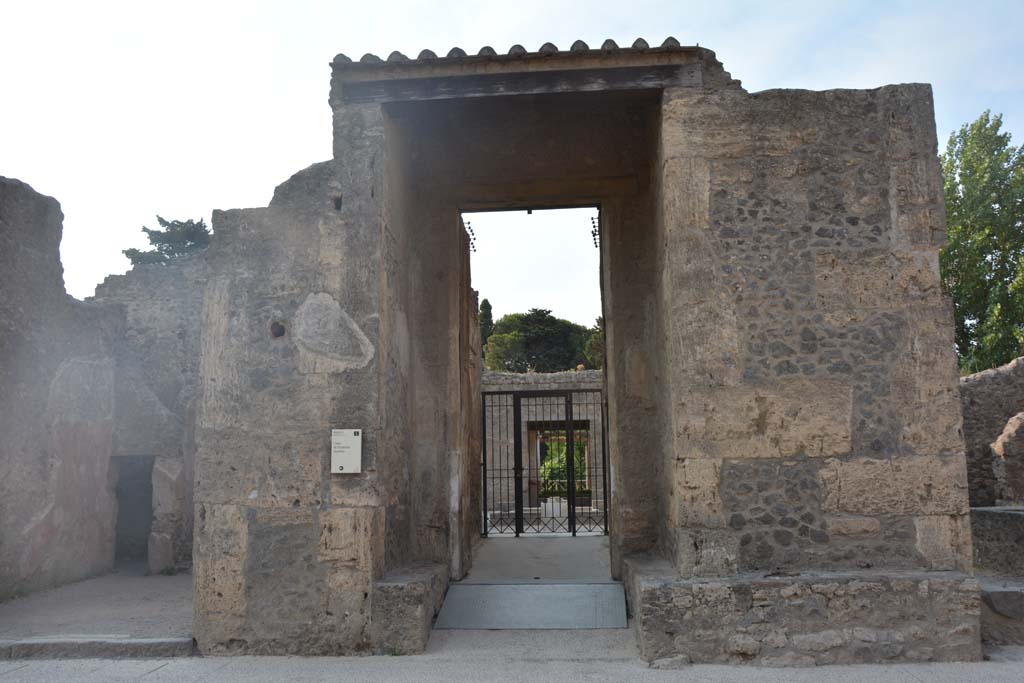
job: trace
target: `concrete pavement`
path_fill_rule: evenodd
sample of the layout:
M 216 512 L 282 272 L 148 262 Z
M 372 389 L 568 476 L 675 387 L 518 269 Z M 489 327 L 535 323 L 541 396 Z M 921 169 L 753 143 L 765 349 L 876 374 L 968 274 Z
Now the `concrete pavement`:
M 691 666 L 676 670 L 651 670 L 637 659 L 630 632 L 625 630 L 602 631 L 435 631 L 426 655 L 406 657 L 308 658 L 283 657 L 187 658 L 155 660 L 10 660 L 0 662 L 0 683 L 28 681 L 80 681 L 85 683 L 116 681 L 174 682 L 205 681 L 252 683 L 279 681 L 310 683 L 324 681 L 480 683 L 484 681 L 562 682 L 595 681 L 735 681 L 741 683 L 903 683 L 959 683 L 963 682 L 1018 683 L 1024 679 L 1024 647 L 994 649 L 990 661 L 966 664 L 916 664 L 845 666 L 798 669 L 767 669 L 739 666 Z

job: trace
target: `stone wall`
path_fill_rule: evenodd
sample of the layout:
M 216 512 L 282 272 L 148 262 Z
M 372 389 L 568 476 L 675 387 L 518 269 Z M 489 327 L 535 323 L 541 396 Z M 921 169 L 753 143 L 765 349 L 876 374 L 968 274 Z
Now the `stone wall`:
M 661 547 L 679 575 L 664 588 L 647 591 L 642 575 L 628 587 L 642 649 L 660 642 L 646 657 L 683 653 L 695 661 L 770 661 L 783 655 L 796 663 L 879 660 L 887 650 L 885 634 L 864 633 L 871 645 L 851 645 L 849 628 L 857 622 L 871 630 L 886 600 L 903 606 L 887 622 L 930 626 L 915 636 L 928 646 L 915 652 L 897 647 L 892 656 L 905 659 L 945 657 L 939 646 L 948 643 L 955 658 L 979 657 L 977 586 L 962 578 L 972 565 L 966 477 L 950 304 L 941 294 L 937 262 L 945 228 L 930 89 L 906 84 L 867 91 L 767 91 L 667 89 L 662 103 L 660 227 L 665 248 L 661 286 L 672 441 L 666 460 L 670 487 Z M 805 588 L 760 586 L 762 577 L 789 576 L 835 586 L 845 600 L 860 601 L 865 609 L 848 622 L 829 606 L 823 623 L 787 622 L 787 607 Z M 711 589 L 725 591 L 726 606 L 701 608 L 693 625 L 673 608 Z M 898 595 L 858 596 L 860 581 L 876 584 L 879 571 L 899 581 Z M 768 633 L 739 627 L 758 613 L 778 630 Z M 955 600 L 941 593 L 921 593 L 932 581 L 949 581 Z M 910 595 L 927 596 L 911 610 Z M 940 619 L 929 612 L 939 608 L 951 610 Z M 802 653 L 797 640 L 814 641 Z M 691 632 L 698 624 L 711 639 Z
M 372 107 L 348 110 L 336 136 L 338 161 L 313 165 L 278 188 L 269 208 L 216 212 L 201 326 L 200 394 L 197 407 L 196 507 L 196 638 L 203 653 L 290 653 L 323 654 L 398 653 L 421 649 L 451 572 L 465 572 L 472 523 L 463 524 L 463 484 L 477 419 L 459 414 L 464 395 L 478 389 L 474 368 L 450 362 L 480 353 L 471 328 L 475 296 L 467 289 L 465 242 L 454 213 L 446 242 L 413 244 L 412 228 L 390 221 L 404 209 L 396 193 L 384 204 L 385 156 L 381 111 Z M 333 475 L 328 471 L 331 428 L 359 428 L 362 432 L 362 473 Z
M 1003 366 L 960 378 L 960 387 L 963 415 L 963 428 L 967 451 L 967 462 L 971 506 L 991 506 L 1014 496 L 1005 492 L 1005 470 L 1001 468 L 1005 461 L 992 451 L 992 445 L 999 439 L 1009 420 L 1019 413 L 1024 412 L 1024 359 L 1018 358 Z M 1024 485 L 1024 481 L 1016 481 L 1016 489 Z M 1010 464 L 1012 478 L 1015 464 Z
M 944 220 L 930 88 L 907 84 L 866 91 L 770 91 L 753 94 L 730 88 L 712 93 L 681 89 L 665 91 L 662 122 L 663 224 L 667 246 L 664 284 L 674 441 L 669 466 L 673 481 L 671 517 L 681 521 L 668 545 L 682 575 L 715 576 L 747 571 L 840 570 L 864 568 L 963 570 L 970 568 L 970 535 L 950 306 L 939 287 L 938 252 L 944 240 Z
M 0 600 L 109 571 L 113 567 L 117 503 L 114 492 L 116 474 L 109 465 L 115 437 L 115 381 L 114 340 L 123 333 L 123 317 L 112 307 L 77 301 L 65 293 L 59 253 L 63 217 L 57 201 L 16 180 L 0 178 L 0 335 L 0 499 Z
M 626 586 L 635 607 L 632 615 L 641 657 L 659 667 L 677 665 L 682 662 L 795 666 L 912 661 L 973 661 L 980 657 L 978 581 L 963 574 L 885 571 L 773 574 L 684 580 L 666 563 L 642 563 L 633 558 L 627 561 Z
M 489 391 L 558 390 L 603 390 L 603 374 L 601 370 L 590 370 L 549 373 L 508 373 L 485 370 L 482 377 L 482 391 Z
M 122 458 L 153 459 L 151 483 L 153 494 L 152 521 L 147 554 L 151 572 L 192 563 L 193 504 L 192 499 L 195 442 L 195 404 L 198 391 L 199 347 L 202 299 L 207 271 L 204 252 L 176 258 L 172 263 L 135 266 L 128 274 L 111 276 L 101 283 L 91 301 L 119 307 L 126 317 L 125 331 L 115 342 L 117 406 L 113 453 Z
M 369 196 L 373 176 L 354 154 L 351 180 L 360 179 L 359 190 L 342 185 L 329 162 L 309 168 L 278 189 L 270 208 L 213 213 L 214 238 L 207 254 L 210 270 L 201 319 L 200 392 L 197 409 L 197 449 L 194 492 L 196 516 L 194 558 L 196 620 L 194 634 L 203 652 L 355 652 L 368 649 L 370 605 L 366 597 L 384 571 L 385 511 L 376 471 L 379 440 L 377 358 L 371 339 L 377 339 L 378 247 L 365 221 L 345 221 L 345 216 L 378 206 Z M 329 475 L 330 428 L 361 428 L 363 474 Z M 334 197 L 345 195 L 346 212 L 334 210 Z M 341 253 L 359 253 L 363 258 L 341 260 Z

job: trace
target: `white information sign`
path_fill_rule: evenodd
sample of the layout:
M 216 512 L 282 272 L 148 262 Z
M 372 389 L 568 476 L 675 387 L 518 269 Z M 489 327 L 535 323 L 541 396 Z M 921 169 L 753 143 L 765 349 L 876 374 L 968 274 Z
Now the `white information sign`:
M 332 429 L 331 448 L 331 474 L 340 474 L 361 473 L 361 441 L 362 429 Z

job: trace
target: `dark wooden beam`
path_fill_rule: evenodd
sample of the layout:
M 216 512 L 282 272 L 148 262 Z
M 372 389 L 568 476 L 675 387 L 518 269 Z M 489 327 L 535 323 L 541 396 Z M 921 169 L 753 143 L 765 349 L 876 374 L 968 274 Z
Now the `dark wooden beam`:
M 626 90 L 646 90 L 677 86 L 699 87 L 702 83 L 701 64 L 670 65 L 551 71 L 543 70 L 426 78 L 341 82 L 341 102 L 349 103 L 389 102 L 419 100 L 455 99 L 476 97 Z
M 645 189 L 649 172 L 645 170 L 637 175 L 583 178 L 539 179 L 511 179 L 500 182 L 480 182 L 472 180 L 439 179 L 431 182 L 416 180 L 413 185 L 415 191 L 433 197 L 443 196 L 457 202 L 462 210 L 492 210 L 496 208 L 530 208 L 592 205 L 610 197 L 633 196 Z

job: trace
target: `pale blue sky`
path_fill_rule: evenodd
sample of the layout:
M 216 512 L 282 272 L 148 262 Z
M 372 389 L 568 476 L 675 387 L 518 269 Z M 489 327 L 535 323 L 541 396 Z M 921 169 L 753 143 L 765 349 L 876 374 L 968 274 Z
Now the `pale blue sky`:
M 471 253 L 472 282 L 480 297 L 491 301 L 495 321 L 505 314 L 527 311 L 531 308 L 547 308 L 557 316 L 591 328 L 601 313 L 599 268 L 600 256 L 592 235 L 592 219 L 598 216 L 597 208 L 575 208 L 558 210 L 508 211 L 463 214 L 475 237 L 475 251 Z
M 455 44 L 473 53 L 486 43 L 501 52 L 518 42 L 533 50 L 548 40 L 565 49 L 578 37 L 595 47 L 607 36 L 627 45 L 639 35 L 656 44 L 669 35 L 714 49 L 727 69 L 751 91 L 773 88 L 866 88 L 901 82 L 933 83 L 940 143 L 956 127 L 988 108 L 1005 115 L 1006 128 L 1024 143 L 1024 51 L 1020 46 L 1024 1 L 925 2 L 686 2 L 681 0 L 426 2 L 239 2 L 178 0 L 174 2 L 63 2 L 0 0 L 0 59 L 4 65 L 0 111 L 0 175 L 20 178 L 61 201 L 66 218 L 62 253 L 68 290 L 86 297 L 103 275 L 127 269 L 120 250 L 146 244 L 139 227 L 155 224 L 154 213 L 173 218 L 208 216 L 212 209 L 266 205 L 275 186 L 297 170 L 331 155 L 328 63 L 338 51 L 356 58 L 368 51 L 384 56 L 396 49 L 412 56 L 425 47 L 444 54 Z M 555 312 L 587 323 L 583 310 Z M 493 301 L 506 298 L 501 291 L 486 293 Z

